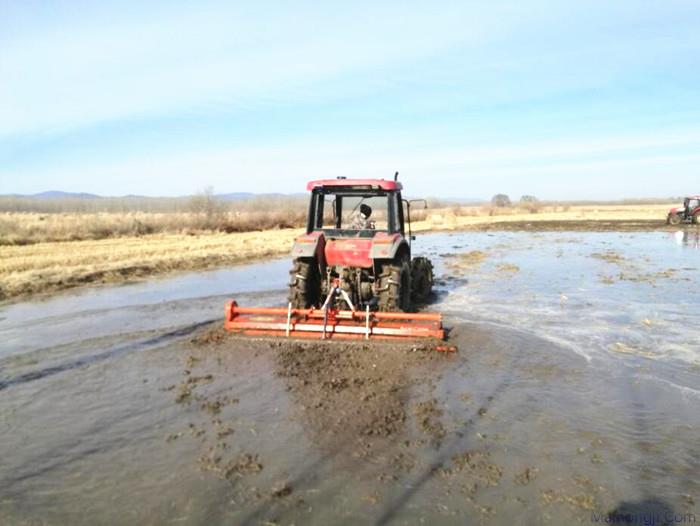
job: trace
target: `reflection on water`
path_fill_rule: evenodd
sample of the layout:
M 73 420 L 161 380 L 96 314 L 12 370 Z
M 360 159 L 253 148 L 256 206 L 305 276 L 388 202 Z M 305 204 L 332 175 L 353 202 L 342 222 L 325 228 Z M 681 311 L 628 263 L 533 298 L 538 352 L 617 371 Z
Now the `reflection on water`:
M 696 229 L 695 231 L 683 230 L 685 231 L 678 231 L 674 233 L 674 238 L 677 244 L 687 246 L 696 249 L 700 249 L 700 230 Z
M 677 245 L 667 233 L 624 233 L 505 234 L 454 234 L 441 239 L 430 238 L 437 245 L 428 249 L 429 254 L 443 254 L 437 266 L 442 281 L 438 290 L 441 296 L 440 308 L 455 315 L 516 328 L 564 345 L 588 360 L 597 360 L 604 364 L 611 360 L 655 359 L 665 363 L 678 363 L 680 367 L 700 366 L 700 331 L 697 320 L 700 297 L 700 260 L 690 244 Z M 695 383 L 689 380 L 686 387 L 695 387 Z M 478 258 L 464 256 L 478 253 Z
M 436 262 L 437 286 L 434 309 L 443 310 L 460 353 L 424 370 L 417 389 L 408 369 L 397 367 L 394 359 L 371 359 L 371 354 L 327 366 L 307 354 L 308 367 L 319 367 L 320 379 L 300 377 L 294 355 L 287 356 L 290 369 L 283 377 L 276 371 L 279 349 L 243 344 L 232 348 L 202 345 L 195 353 L 189 340 L 207 320 L 220 318 L 224 297 L 237 296 L 245 304 L 279 304 L 284 301 L 288 262 L 284 260 L 122 286 L 71 291 L 49 300 L 3 306 L 0 319 L 0 524 L 86 524 L 331 523 L 335 522 L 392 523 L 574 524 L 631 514 L 671 512 L 683 517 L 698 512 L 699 471 L 700 271 L 697 231 L 679 233 L 462 233 L 419 236 L 415 248 Z M 355 429 L 342 419 L 384 417 L 386 407 L 392 423 L 382 448 L 363 449 L 367 437 L 347 436 L 337 430 Z M 222 480 L 201 464 L 218 457 L 245 459 L 232 467 L 237 476 Z M 332 426 L 345 439 L 338 451 L 330 450 L 324 432 Z
M 0 311 L 0 369 L 6 356 L 26 355 L 46 349 L 53 354 L 57 348 L 97 338 L 124 338 L 149 331 L 172 330 L 191 324 L 219 318 L 222 314 L 222 306 L 227 299 L 235 297 L 250 305 L 257 305 L 280 301 L 283 297 L 289 263 L 280 259 L 266 263 L 193 273 L 184 273 L 168 278 L 115 286 L 101 286 L 70 290 L 49 298 L 6 305 Z

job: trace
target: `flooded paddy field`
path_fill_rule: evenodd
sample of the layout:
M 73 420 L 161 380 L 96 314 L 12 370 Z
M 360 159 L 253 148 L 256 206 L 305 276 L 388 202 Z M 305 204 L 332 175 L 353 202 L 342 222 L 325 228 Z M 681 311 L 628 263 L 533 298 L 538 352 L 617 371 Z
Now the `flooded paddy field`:
M 414 255 L 429 255 L 436 264 L 437 286 L 431 310 L 443 311 L 457 354 L 428 353 L 417 344 L 376 345 L 241 339 L 220 330 L 224 300 L 233 297 L 243 305 L 281 305 L 285 302 L 288 259 L 126 285 L 81 289 L 46 299 L 3 305 L 0 314 L 0 524 L 548 524 L 596 524 L 622 515 L 672 524 L 692 523 L 700 511 L 700 252 L 696 228 L 678 232 L 505 232 L 420 235 Z

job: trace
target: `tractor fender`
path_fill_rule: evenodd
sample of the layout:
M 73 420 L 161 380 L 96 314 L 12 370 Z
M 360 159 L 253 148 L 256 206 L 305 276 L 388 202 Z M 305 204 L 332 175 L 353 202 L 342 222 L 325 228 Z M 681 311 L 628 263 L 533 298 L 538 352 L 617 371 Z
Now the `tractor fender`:
M 404 237 L 399 234 L 395 234 L 377 233 L 374 238 L 370 252 L 370 257 L 375 260 L 382 259 L 393 259 L 402 248 L 402 247 L 408 252 L 408 245 Z
M 325 259 L 324 255 L 325 245 L 325 238 L 322 232 L 312 232 L 300 236 L 296 238 L 292 249 L 292 258 L 312 258 L 316 257 L 321 265 Z

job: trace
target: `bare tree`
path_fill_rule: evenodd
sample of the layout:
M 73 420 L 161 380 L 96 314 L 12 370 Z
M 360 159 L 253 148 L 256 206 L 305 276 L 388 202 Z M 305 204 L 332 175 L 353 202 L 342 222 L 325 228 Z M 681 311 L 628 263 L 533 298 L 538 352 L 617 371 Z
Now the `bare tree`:
M 511 201 L 508 195 L 504 194 L 495 194 L 491 200 L 491 204 L 495 207 L 503 208 L 511 206 Z
M 522 195 L 518 204 L 519 208 L 529 211 L 531 213 L 537 213 L 540 209 L 540 203 L 536 196 L 530 195 Z
M 198 216 L 202 227 L 208 229 L 215 229 L 221 222 L 225 213 L 225 205 L 219 200 L 215 196 L 213 187 L 209 186 L 199 193 L 192 196 L 189 201 L 188 207 L 190 212 Z

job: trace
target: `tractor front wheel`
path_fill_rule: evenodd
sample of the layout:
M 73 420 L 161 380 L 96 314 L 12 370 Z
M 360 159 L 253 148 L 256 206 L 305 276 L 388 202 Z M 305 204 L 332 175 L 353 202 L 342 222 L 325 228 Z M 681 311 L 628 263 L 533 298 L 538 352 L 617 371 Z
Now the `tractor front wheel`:
M 432 291 L 434 276 L 432 263 L 427 257 L 415 257 L 411 263 L 411 276 L 412 302 L 414 307 L 425 304 L 427 302 Z
M 408 312 L 412 309 L 411 300 L 411 267 L 407 259 L 400 259 L 385 263 L 380 266 L 380 273 L 378 277 L 378 307 L 380 311 L 389 312 Z
M 668 224 L 673 225 L 677 225 L 681 223 L 681 219 L 680 215 L 676 214 L 670 214 L 668 217 Z
M 319 268 L 315 260 L 306 258 L 298 258 L 294 260 L 292 268 L 290 271 L 289 296 L 288 296 L 293 308 L 303 308 L 318 307 L 320 303 L 321 291 L 321 280 Z

